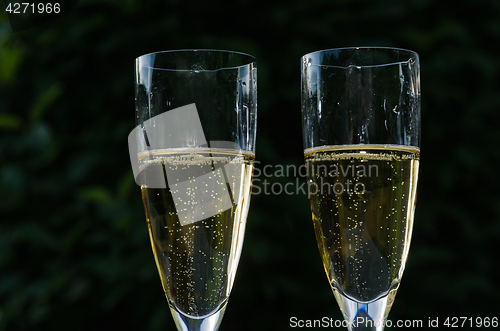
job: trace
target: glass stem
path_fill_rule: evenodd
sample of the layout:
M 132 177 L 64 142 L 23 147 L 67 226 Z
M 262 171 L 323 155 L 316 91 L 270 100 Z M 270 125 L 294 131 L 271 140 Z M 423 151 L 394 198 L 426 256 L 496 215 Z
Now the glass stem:
M 187 315 L 179 311 L 173 307 L 170 307 L 171 312 L 178 330 L 181 331 L 216 331 L 219 327 L 226 308 L 226 303 L 221 308 L 214 313 L 209 315 L 201 316 L 193 316 Z
M 392 306 L 397 291 L 396 289 L 389 292 L 389 294 L 373 301 L 367 302 L 362 302 L 356 301 L 342 294 L 334 289 L 334 294 L 345 319 L 348 323 L 348 331 L 383 331 L 385 326 L 387 317 Z

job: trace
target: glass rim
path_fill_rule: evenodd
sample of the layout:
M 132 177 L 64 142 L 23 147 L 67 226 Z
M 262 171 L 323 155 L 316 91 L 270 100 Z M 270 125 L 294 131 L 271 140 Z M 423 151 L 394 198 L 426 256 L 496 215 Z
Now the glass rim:
M 381 64 L 361 65 L 340 66 L 334 65 L 327 65 L 315 63 L 311 63 L 311 65 L 318 66 L 337 68 L 344 68 L 355 67 L 364 68 L 385 66 L 397 64 L 402 63 L 406 63 L 410 61 L 414 58 L 419 60 L 419 55 L 417 52 L 407 49 L 395 47 L 375 46 L 351 46 L 353 47 L 348 47 L 332 48 L 315 51 L 305 54 L 301 58 L 304 62 L 307 58 L 311 58 L 315 55 L 318 55 L 322 53 L 326 53 L 336 51 L 347 51 L 368 50 L 391 51 L 395 51 L 408 54 L 408 60 L 404 61 L 393 61 L 386 63 Z
M 194 48 L 190 49 L 181 49 L 160 51 L 147 53 L 136 57 L 135 61 L 136 63 L 142 59 L 153 55 L 157 55 L 171 53 L 169 54 L 178 53 L 185 53 L 202 52 L 206 53 L 211 52 L 223 54 L 235 54 L 243 56 L 249 58 L 243 62 L 247 63 L 237 66 L 227 66 L 216 69 L 202 69 L 196 70 L 202 72 L 214 72 L 222 70 L 228 70 L 241 68 L 252 64 L 256 65 L 257 63 L 256 57 L 253 56 L 247 53 L 236 51 L 216 49 Z M 146 66 L 149 68 L 154 70 L 177 71 L 193 71 L 193 69 L 162 68 L 158 67 L 154 67 Z

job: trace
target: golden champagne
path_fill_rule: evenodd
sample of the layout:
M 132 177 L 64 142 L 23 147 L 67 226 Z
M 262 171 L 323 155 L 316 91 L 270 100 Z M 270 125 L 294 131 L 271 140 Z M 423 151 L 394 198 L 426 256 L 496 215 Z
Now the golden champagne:
M 385 319 L 390 309 L 404 269 L 410 243 L 415 205 L 419 162 L 419 149 L 411 146 L 363 144 L 359 145 L 329 146 L 305 150 L 305 158 L 308 171 L 310 201 L 315 231 L 325 270 L 335 295 L 345 316 L 347 302 L 366 303 L 375 302 L 383 297 L 387 307 L 384 314 Z
M 242 246 L 250 198 L 254 159 L 253 155 L 234 150 L 212 149 L 198 149 L 161 150 L 145 152 L 140 157 L 141 175 L 146 184 L 141 187 L 143 201 L 146 213 L 152 247 L 162 284 L 171 308 L 187 316 L 200 317 L 210 315 L 224 308 L 231 290 Z M 164 187 L 160 184 L 164 179 Z

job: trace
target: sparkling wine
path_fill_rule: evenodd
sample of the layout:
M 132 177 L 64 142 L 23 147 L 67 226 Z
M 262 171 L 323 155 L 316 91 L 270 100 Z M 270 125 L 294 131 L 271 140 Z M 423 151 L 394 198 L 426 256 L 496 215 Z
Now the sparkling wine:
M 379 304 L 387 309 L 376 313 L 378 319 L 385 319 L 390 309 L 404 269 L 410 243 L 415 205 L 419 160 L 419 149 L 409 146 L 360 144 L 362 145 L 328 146 L 305 150 L 305 158 L 308 171 L 310 200 L 316 237 L 326 273 L 340 307 L 347 319 L 349 306 L 356 305 L 358 310 L 360 305 Z
M 253 155 L 234 150 L 196 148 L 148 151 L 140 155 L 141 174 L 146 184 L 141 187 L 143 201 L 146 213 L 152 247 L 162 284 L 171 308 L 176 312 L 195 318 L 203 318 L 219 311 L 224 308 L 231 290 L 241 251 L 250 198 L 254 158 Z

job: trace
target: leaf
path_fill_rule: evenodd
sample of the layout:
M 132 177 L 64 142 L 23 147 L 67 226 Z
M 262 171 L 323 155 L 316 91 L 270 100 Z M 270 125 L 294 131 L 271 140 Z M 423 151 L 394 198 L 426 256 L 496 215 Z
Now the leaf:
M 100 205 L 110 205 L 112 201 L 112 197 L 109 191 L 103 187 L 99 186 L 87 186 L 77 191 L 77 197 L 82 200 L 87 200 L 85 201 L 93 202 Z
M 21 117 L 17 115 L 7 114 L 0 114 L 0 130 L 16 130 L 22 127 L 23 122 Z
M 0 40 L 0 85 L 9 83 L 9 82 L 13 81 L 20 66 L 22 62 L 23 56 L 23 49 L 19 46 L 15 46 L 18 44 L 12 44 L 8 43 L 8 39 L 3 40 L 5 41 Z
M 42 93 L 36 99 L 33 103 L 29 112 L 29 119 L 32 121 L 38 121 L 43 115 L 50 107 L 59 97 L 62 93 L 62 88 L 60 84 L 56 83 L 51 86 Z

